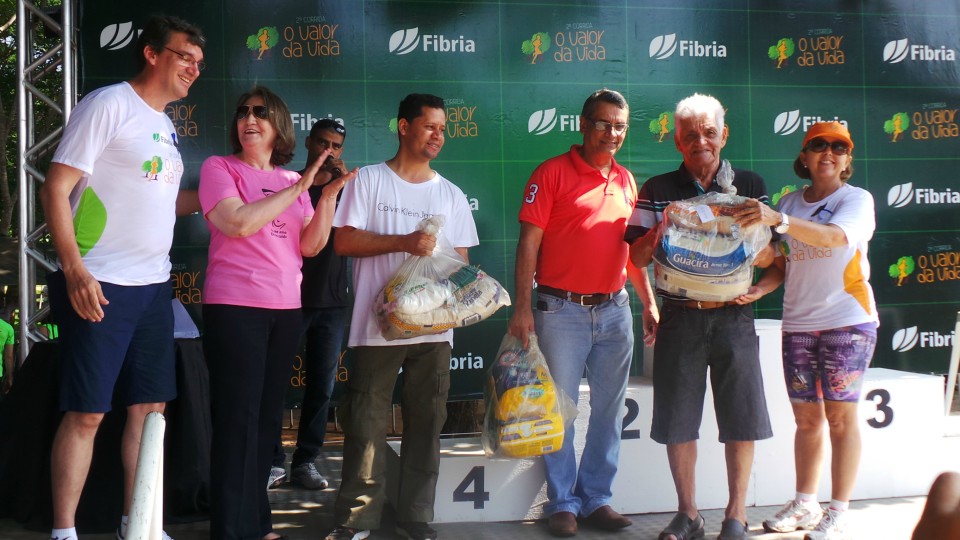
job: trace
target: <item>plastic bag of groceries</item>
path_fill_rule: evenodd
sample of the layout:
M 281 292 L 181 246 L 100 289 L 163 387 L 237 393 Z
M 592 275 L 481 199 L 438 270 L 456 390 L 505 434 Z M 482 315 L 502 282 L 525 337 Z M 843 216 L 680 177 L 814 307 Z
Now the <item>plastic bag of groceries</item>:
M 431 256 L 409 256 L 375 298 L 373 307 L 383 336 L 387 341 L 441 333 L 452 328 L 468 326 L 486 319 L 501 307 L 510 305 L 509 295 L 499 282 L 475 266 L 468 265 L 452 247 L 442 247 L 438 244 Z M 438 236 L 445 219 L 441 214 L 421 220 L 416 229 Z
M 666 292 L 704 301 L 729 301 L 746 292 L 753 280 L 753 262 L 758 252 L 768 245 L 771 239 L 770 227 L 760 224 L 742 227 L 736 223 L 732 213 L 748 199 L 736 195 L 736 188 L 732 185 L 733 171 L 725 159 L 718 174 L 718 183 L 725 188 L 725 193 L 713 192 L 689 199 L 673 202 L 665 208 L 654 254 L 656 287 Z
M 504 336 L 495 361 L 489 370 L 485 394 L 486 405 L 482 441 L 485 453 L 489 457 L 512 458 L 523 458 L 534 457 L 558 451 L 563 443 L 566 426 L 571 425 L 578 412 L 573 400 L 554 384 L 545 359 L 539 348 L 536 335 L 531 332 L 527 349 L 523 348 L 521 340 L 509 334 Z

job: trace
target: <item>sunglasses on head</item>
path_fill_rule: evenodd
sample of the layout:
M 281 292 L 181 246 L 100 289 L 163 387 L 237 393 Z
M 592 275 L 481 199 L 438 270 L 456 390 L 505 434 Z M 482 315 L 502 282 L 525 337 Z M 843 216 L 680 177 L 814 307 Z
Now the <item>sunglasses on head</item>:
M 251 112 L 256 117 L 260 119 L 267 119 L 269 115 L 269 110 L 266 106 L 260 105 L 241 105 L 236 109 L 235 118 L 237 121 L 245 119 Z
M 833 154 L 838 155 L 846 155 L 850 149 L 846 143 L 839 141 L 829 142 L 823 139 L 818 138 L 809 142 L 805 149 L 817 153 L 825 152 L 828 147 L 832 150 Z

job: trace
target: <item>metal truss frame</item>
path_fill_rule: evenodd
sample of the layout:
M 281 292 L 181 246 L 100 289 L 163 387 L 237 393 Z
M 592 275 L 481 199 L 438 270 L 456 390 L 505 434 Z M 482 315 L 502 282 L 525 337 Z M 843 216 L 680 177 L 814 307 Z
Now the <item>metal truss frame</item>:
M 33 344 L 45 338 L 36 330 L 36 323 L 45 317 L 49 309 L 47 305 L 38 308 L 36 300 L 36 281 L 37 265 L 52 271 L 57 264 L 37 245 L 47 234 L 47 225 L 39 220 L 37 189 L 45 178 L 45 172 L 38 169 L 38 162 L 52 153 L 60 139 L 71 110 L 76 103 L 77 59 L 77 27 L 75 23 L 76 8 L 74 0 L 63 0 L 58 12 L 52 14 L 31 0 L 17 0 L 17 78 L 19 221 L 19 300 L 20 314 L 19 337 L 21 345 L 17 361 L 21 364 L 25 360 Z M 48 134 L 38 134 L 36 124 L 37 112 L 41 107 L 60 115 L 62 123 Z M 52 77 L 63 77 L 61 92 L 56 95 L 47 95 L 38 86 L 37 82 Z M 42 26 L 46 32 L 55 32 L 61 40 L 45 49 L 37 41 L 37 32 Z

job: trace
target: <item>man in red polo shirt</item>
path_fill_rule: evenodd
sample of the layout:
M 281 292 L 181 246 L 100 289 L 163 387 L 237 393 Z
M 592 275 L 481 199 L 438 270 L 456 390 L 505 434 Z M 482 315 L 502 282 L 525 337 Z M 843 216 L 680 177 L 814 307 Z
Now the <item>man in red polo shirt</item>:
M 638 192 L 633 175 L 614 160 L 629 127 L 629 107 L 621 93 L 603 88 L 585 100 L 579 123 L 584 142 L 572 146 L 569 152 L 547 160 L 534 171 L 526 187 L 519 217 L 521 228 L 516 260 L 515 310 L 509 324 L 509 333 L 527 342 L 527 337 L 534 329 L 556 384 L 574 400 L 578 399 L 580 383 L 585 371 L 591 391 L 591 412 L 586 442 L 578 469 L 573 443 L 573 427 L 568 428 L 561 451 L 544 456 L 549 502 L 544 508 L 550 532 L 557 537 L 577 534 L 577 517 L 582 515 L 585 523 L 610 532 L 629 526 L 631 521 L 610 508 L 611 486 L 617 470 L 623 404 L 634 347 L 633 320 L 625 286 L 629 246 L 623 238 Z M 644 328 L 651 327 L 656 319 L 656 306 L 645 274 L 635 272 L 644 297 Z M 534 279 L 537 283 L 536 310 L 531 307 Z

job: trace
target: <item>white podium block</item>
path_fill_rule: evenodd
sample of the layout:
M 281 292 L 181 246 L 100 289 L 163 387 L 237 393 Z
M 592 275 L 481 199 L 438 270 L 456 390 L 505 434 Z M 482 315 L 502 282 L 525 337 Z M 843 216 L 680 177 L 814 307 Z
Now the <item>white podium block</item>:
M 866 373 L 859 410 L 863 452 L 853 499 L 925 495 L 939 471 L 955 468 L 956 455 L 960 452 L 960 437 L 943 437 L 947 426 L 942 413 L 944 390 L 942 377 L 871 368 Z M 542 459 L 510 460 L 485 458 L 478 438 L 443 439 L 435 512 L 435 522 L 528 520 L 541 517 L 546 491 Z M 622 514 L 675 511 L 677 502 L 665 447 L 649 439 L 652 416 L 653 390 L 651 379 L 638 377 L 630 379 L 625 400 L 618 475 L 613 482 L 611 506 Z M 757 441 L 747 505 L 779 505 L 793 496 L 795 489 L 794 449 L 795 424 L 782 373 L 780 320 L 756 320 L 761 370 L 774 438 Z M 712 392 L 708 383 L 698 445 L 696 474 L 698 506 L 703 509 L 725 508 L 728 496 L 724 447 L 719 441 Z M 574 423 L 574 445 L 578 460 L 583 449 L 589 414 L 589 389 L 584 379 L 580 387 L 577 419 Z M 388 494 L 395 503 L 400 443 L 391 442 L 388 463 Z M 830 499 L 830 449 L 826 452 L 818 497 L 822 500 Z M 645 361 L 645 372 L 653 362 Z
M 542 504 L 547 501 L 542 459 L 486 459 L 479 438 L 441 439 L 441 457 L 434 512 L 434 522 L 472 522 L 515 521 L 539 518 L 542 514 Z M 390 445 L 394 452 L 388 454 L 388 479 L 391 502 L 396 502 L 396 489 L 399 467 L 400 441 L 390 441 Z

